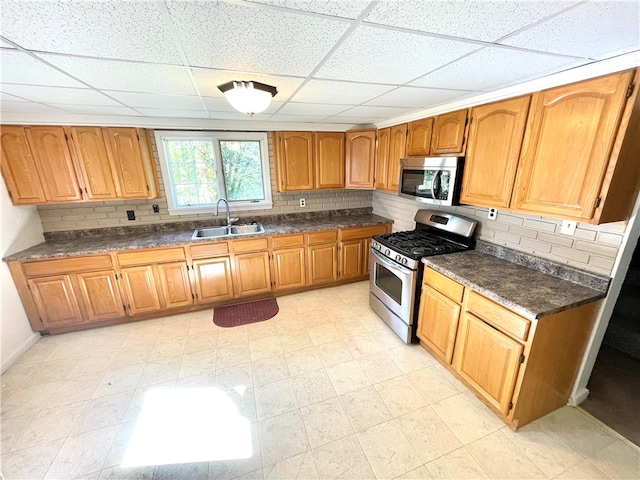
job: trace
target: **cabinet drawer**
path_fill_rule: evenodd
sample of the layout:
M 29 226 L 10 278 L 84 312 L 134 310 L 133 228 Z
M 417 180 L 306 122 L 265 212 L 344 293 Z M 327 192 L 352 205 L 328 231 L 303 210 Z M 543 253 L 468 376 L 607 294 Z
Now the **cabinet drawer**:
M 295 235 L 275 236 L 271 238 L 271 243 L 272 249 L 284 248 L 292 246 L 300 246 L 304 245 L 304 234 L 297 234 Z
M 451 299 L 459 303 L 462 301 L 464 286 L 444 275 L 430 268 L 425 268 L 424 272 L 423 283 L 427 284 L 445 295 Z
M 185 255 L 183 247 L 172 248 L 153 250 L 148 250 L 120 253 L 117 254 L 118 259 L 120 266 L 137 265 L 174 261 L 185 260 Z
M 375 226 L 361 227 L 341 230 L 341 239 L 344 240 L 357 239 L 366 238 L 370 238 L 375 235 L 386 233 L 387 229 L 387 225 L 373 225 Z
M 260 238 L 256 239 L 238 240 L 233 242 L 233 250 L 235 253 L 239 253 L 256 251 L 267 250 L 268 248 L 268 238 Z
M 194 245 L 190 246 L 190 253 L 192 258 L 205 258 L 229 254 L 228 242 L 216 242 L 218 243 L 213 243 L 201 245 Z
M 527 340 L 531 322 L 530 321 L 499 305 L 477 293 L 472 291 L 469 296 L 467 305 L 467 309 L 486 322 L 507 334 L 515 338 L 525 341 Z
M 329 230 L 331 231 L 316 232 L 307 234 L 308 243 L 309 245 L 316 244 L 331 243 L 337 241 L 337 230 Z
M 107 270 L 112 268 L 111 256 L 107 255 L 97 255 L 95 256 L 86 256 L 74 258 L 65 258 L 49 260 L 33 261 L 22 263 L 23 271 L 25 275 L 30 277 L 57 274 L 66 274 L 84 271 Z

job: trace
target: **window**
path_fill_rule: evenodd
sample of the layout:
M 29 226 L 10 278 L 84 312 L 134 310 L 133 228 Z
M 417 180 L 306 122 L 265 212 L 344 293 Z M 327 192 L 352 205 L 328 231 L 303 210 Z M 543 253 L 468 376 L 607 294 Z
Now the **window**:
M 229 203 L 230 209 L 234 211 L 265 209 L 272 207 L 268 157 L 267 136 L 265 132 L 205 132 L 183 131 L 155 131 L 155 135 L 170 214 L 182 214 L 211 212 L 218 200 L 224 197 Z

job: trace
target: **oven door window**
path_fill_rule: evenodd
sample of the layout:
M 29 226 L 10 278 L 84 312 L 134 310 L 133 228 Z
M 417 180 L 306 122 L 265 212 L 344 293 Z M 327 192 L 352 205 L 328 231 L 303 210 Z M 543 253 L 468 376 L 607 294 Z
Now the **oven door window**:
M 435 169 L 419 170 L 403 169 L 401 181 L 401 193 L 409 195 L 431 199 L 448 200 L 451 172 L 447 170 L 439 170 Z
M 383 265 L 377 263 L 375 266 L 375 285 L 379 288 L 397 303 L 398 305 L 402 305 L 402 292 L 403 288 L 402 281 L 397 275 Z

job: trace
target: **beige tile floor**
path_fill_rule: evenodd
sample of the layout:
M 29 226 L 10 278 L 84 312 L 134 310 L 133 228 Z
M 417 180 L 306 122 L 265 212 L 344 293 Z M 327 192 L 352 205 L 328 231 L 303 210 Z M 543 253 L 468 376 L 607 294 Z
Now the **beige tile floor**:
M 215 327 L 209 310 L 124 325 L 42 338 L 2 376 L 1 435 L 1 467 L 5 478 L 273 479 L 356 478 L 438 479 L 443 478 L 559 478 L 640 478 L 640 450 L 572 407 L 565 407 L 513 433 L 419 346 L 405 346 L 367 306 L 367 282 L 357 284 L 279 297 L 280 313 L 269 321 L 228 330 Z

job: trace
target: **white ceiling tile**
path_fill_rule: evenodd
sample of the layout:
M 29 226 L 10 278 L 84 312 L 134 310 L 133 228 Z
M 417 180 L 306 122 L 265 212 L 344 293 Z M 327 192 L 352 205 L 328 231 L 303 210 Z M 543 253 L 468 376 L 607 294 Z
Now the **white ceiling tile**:
M 0 39 L 0 47 L 8 49 L 14 49 L 17 48 L 13 46 L 13 45 L 2 39 Z
M 122 106 L 106 106 L 84 105 L 51 104 L 51 106 L 67 111 L 71 113 L 76 113 L 86 115 L 130 115 L 138 116 L 141 114 L 132 109 Z
M 436 88 L 445 88 L 463 90 L 484 90 L 501 84 L 517 82 L 532 77 L 538 77 L 563 67 L 570 68 L 587 62 L 587 60 L 578 60 L 573 57 L 565 57 L 497 47 L 488 47 L 456 61 L 411 83 L 412 85 Z M 492 68 L 485 68 L 488 64 Z
M 303 81 L 304 77 L 291 77 L 250 73 L 222 70 L 214 70 L 198 68 L 191 68 L 199 90 L 202 95 L 210 97 L 224 97 L 223 93 L 216 87 L 233 80 L 251 80 L 277 87 L 278 92 L 275 98 L 281 101 L 286 101 L 299 86 Z
M 275 114 L 270 117 L 270 121 L 279 122 L 285 122 L 289 123 L 293 122 L 302 123 L 311 123 L 320 122 L 328 116 L 300 115 L 295 115 Z
M 230 112 L 237 112 L 229 103 L 224 97 L 219 98 L 209 97 L 203 97 L 203 99 L 205 106 L 209 111 Z M 271 108 L 273 104 L 269 106 Z
M 211 111 L 209 114 L 209 118 L 213 119 L 224 120 L 254 121 L 267 121 L 272 115 L 261 113 L 250 116 L 248 114 L 235 111 L 233 112 L 226 112 Z
M 168 65 L 152 64 L 120 61 L 89 59 L 47 54 L 42 54 L 42 58 L 98 89 L 127 91 L 147 93 L 156 93 L 196 95 L 189 76 L 185 67 Z
M 439 105 L 469 93 L 464 91 L 435 89 L 412 87 L 399 87 L 398 89 L 383 95 L 367 103 L 367 105 L 388 106 L 415 108 L 424 108 Z
M 276 113 L 280 114 L 291 115 L 328 116 L 337 114 L 350 108 L 349 106 L 343 105 L 335 105 L 311 103 L 298 103 L 288 102 Z
M 0 107 L 1 112 L 22 113 L 64 113 L 63 110 L 49 106 L 38 103 L 28 102 L 23 102 L 3 101 Z
M 27 102 L 28 100 L 2 92 L 0 92 L 0 103 L 5 102 Z
M 329 103 L 336 104 L 357 105 L 389 91 L 393 89 L 393 86 L 373 84 L 310 79 L 295 95 L 292 99 L 298 102 L 315 103 Z
M 357 18 L 367 5 L 371 3 L 371 0 L 358 0 L 338 1 L 316 0 L 247 0 L 253 3 L 267 4 L 277 6 L 304 11 L 352 19 Z
M 506 0 L 464 0 L 464 3 L 455 0 L 429 1 L 405 0 L 401 1 L 387 1 L 379 2 L 364 20 L 368 22 L 476 40 L 493 41 L 579 2 L 566 0 L 556 1 Z
M 352 116 L 341 115 L 337 116 L 328 117 L 321 121 L 321 123 L 341 123 L 355 125 L 370 125 L 380 121 L 380 117 Z
M 377 106 L 364 105 L 362 106 L 357 106 L 341 113 L 336 114 L 335 116 L 340 117 L 346 116 L 353 117 L 360 116 L 370 118 L 377 118 L 378 120 L 382 118 L 387 118 L 404 114 L 411 112 L 412 108 Z
M 499 43 L 542 51 L 588 58 L 598 58 L 622 53 L 640 49 L 640 2 L 633 0 L 629 1 L 605 1 L 584 3 L 559 15 L 507 38 Z
M 167 3 L 191 66 L 207 67 L 249 72 L 289 75 L 306 75 L 311 72 L 348 28 L 348 22 L 282 12 L 246 4 L 241 5 L 218 2 L 184 2 L 172 1 Z
M 49 87 L 5 84 L 0 86 L 0 90 L 11 95 L 15 95 L 32 101 L 46 103 L 56 103 L 86 105 L 105 105 L 120 106 L 117 102 L 96 91 L 85 89 L 79 89 L 59 87 Z
M 141 108 L 143 107 L 135 109 L 147 116 L 154 117 L 164 117 L 187 118 L 208 118 L 208 112 L 204 110 L 187 110 L 164 108 Z
M 5 83 L 27 84 L 34 85 L 73 87 L 84 88 L 84 85 L 79 82 L 25 53 L 20 52 L 16 50 L 8 50 L 4 49 L 0 51 L 0 63 L 2 67 L 0 70 L 0 82 Z
M 319 69 L 315 77 L 322 78 L 350 80 L 372 83 L 383 83 L 402 84 L 410 81 L 479 48 L 478 44 L 473 44 L 431 37 L 420 34 L 414 34 L 371 27 L 359 27 L 333 54 Z
M 168 109 L 195 110 L 205 110 L 199 96 L 175 95 L 151 94 L 114 91 L 105 90 L 104 93 L 114 98 L 128 106 L 133 107 L 159 108 Z
M 45 1 L 3 0 L 1 28 L 3 36 L 27 49 L 41 51 L 120 59 L 154 61 L 169 63 L 181 63 L 179 51 L 175 46 L 169 30 L 155 2 L 141 1 L 81 1 L 67 0 Z

